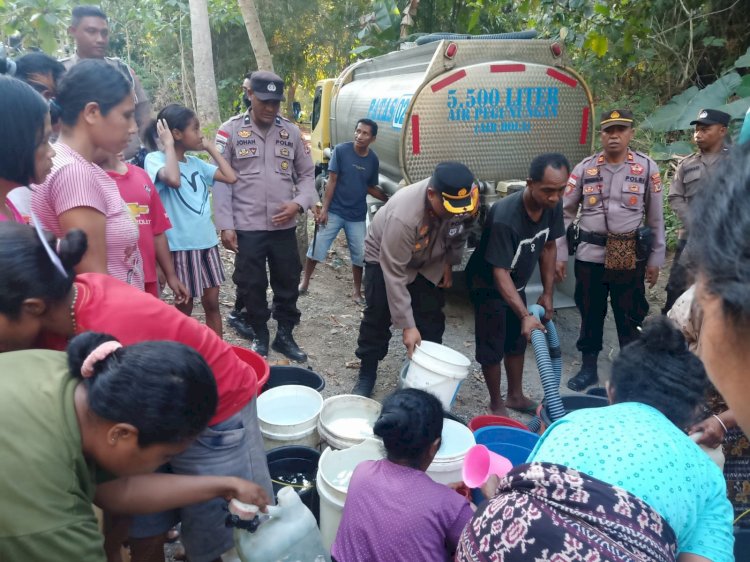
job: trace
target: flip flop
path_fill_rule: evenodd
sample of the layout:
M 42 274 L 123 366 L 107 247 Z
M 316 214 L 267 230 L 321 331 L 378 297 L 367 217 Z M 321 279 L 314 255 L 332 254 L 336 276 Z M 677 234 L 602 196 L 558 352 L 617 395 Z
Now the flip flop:
M 518 408 L 510 406 L 505 404 L 506 407 L 525 414 L 535 416 L 541 404 L 532 401 L 532 405 L 525 408 Z

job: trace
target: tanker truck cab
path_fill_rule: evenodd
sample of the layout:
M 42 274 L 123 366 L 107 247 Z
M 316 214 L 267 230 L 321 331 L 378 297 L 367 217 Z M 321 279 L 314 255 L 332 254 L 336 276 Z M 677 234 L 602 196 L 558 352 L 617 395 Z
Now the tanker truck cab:
M 317 82 L 315 88 L 312 111 L 311 122 L 311 154 L 315 168 L 315 173 L 316 179 L 322 173 L 327 176 L 327 166 L 331 155 L 325 149 L 332 149 L 330 135 L 330 122 L 331 116 L 330 109 L 331 93 L 335 80 L 333 79 L 326 79 Z
M 480 205 L 475 232 L 480 232 L 489 207 L 493 202 L 525 184 L 529 164 L 534 157 L 545 152 L 561 152 L 574 165 L 593 152 L 593 102 L 588 86 L 571 67 L 561 45 L 555 41 L 535 39 L 535 31 L 497 36 L 428 36 L 420 38 L 417 46 L 352 64 L 335 79 L 318 82 L 314 98 L 312 148 L 316 168 L 325 174 L 327 163 L 323 149 L 351 140 L 358 119 L 369 118 L 379 124 L 378 139 L 374 149 L 380 160 L 379 186 L 389 196 L 401 187 L 428 178 L 439 162 L 450 160 L 462 162 L 472 170 L 480 184 Z M 464 264 L 478 241 L 478 235 L 469 238 Z M 368 212 L 376 211 L 381 203 L 368 196 Z

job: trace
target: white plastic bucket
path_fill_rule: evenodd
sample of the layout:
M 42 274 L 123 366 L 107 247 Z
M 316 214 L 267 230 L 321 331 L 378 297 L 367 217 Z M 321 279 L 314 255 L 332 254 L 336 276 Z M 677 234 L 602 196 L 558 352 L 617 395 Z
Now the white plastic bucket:
M 264 445 L 264 449 L 267 451 L 280 447 L 295 445 L 317 448 L 320 443 L 320 437 L 317 430 L 317 426 L 313 426 L 298 433 L 290 434 L 277 434 L 267 431 L 262 431 Z
M 340 451 L 329 448 L 321 454 L 316 480 L 316 485 L 320 500 L 320 528 L 324 545 L 329 550 L 334 542 L 341 518 L 348 490 L 349 481 L 354 470 L 358 464 L 366 460 L 378 460 L 384 457 L 382 443 L 373 439 L 366 439 L 359 444 Z
M 443 427 L 441 445 L 435 457 L 426 472 L 435 482 L 446 484 L 462 481 L 462 469 L 465 457 L 469 450 L 476 444 L 474 436 L 471 430 L 463 424 L 446 418 Z
M 345 449 L 361 443 L 364 439 L 375 438 L 373 431 L 374 424 L 379 416 L 382 407 L 379 402 L 357 395 L 340 395 L 326 399 L 323 404 L 318 421 L 318 431 L 322 440 L 326 442 L 332 449 Z
M 257 402 L 259 426 L 264 439 L 265 450 L 288 445 L 317 446 L 320 440 L 317 430 L 318 419 L 323 403 L 323 399 L 319 392 L 311 388 L 300 385 L 286 385 L 270 389 L 258 396 Z
M 461 384 L 468 375 L 471 362 L 466 356 L 446 346 L 433 342 L 423 340 L 414 350 L 407 372 L 402 371 L 402 387 L 422 389 L 431 393 L 438 397 L 441 401 L 445 410 L 450 411 Z

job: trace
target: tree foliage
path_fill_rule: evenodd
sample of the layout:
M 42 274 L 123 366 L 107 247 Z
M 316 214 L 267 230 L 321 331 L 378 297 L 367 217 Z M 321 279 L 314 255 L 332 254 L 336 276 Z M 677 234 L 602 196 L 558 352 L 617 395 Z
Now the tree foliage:
M 440 31 L 480 34 L 536 29 L 541 36 L 563 40 L 575 68 L 584 75 L 600 105 L 630 105 L 640 119 L 685 90 L 687 96 L 674 101 L 680 103 L 718 80 L 720 85 L 735 79 L 723 77 L 734 71 L 741 81 L 733 94 L 742 98 L 750 95 L 747 65 L 733 68 L 734 61 L 742 61 L 750 44 L 746 0 L 451 0 L 419 0 L 407 41 L 422 34 Z M 286 79 L 291 96 L 307 101 L 317 79 L 335 76 L 358 56 L 371 56 L 398 48 L 402 13 L 409 4 L 408 0 L 255 0 L 262 29 L 270 50 L 276 72 Z M 195 106 L 188 0 L 101 0 L 102 7 L 110 16 L 112 32 L 112 53 L 127 60 L 138 72 L 158 107 L 173 100 Z M 219 100 L 223 116 L 228 114 L 239 99 L 239 85 L 245 73 L 258 68 L 236 0 L 208 0 Z M 23 48 L 38 47 L 62 57 L 72 46 L 65 32 L 74 0 L 0 0 L 1 39 L 7 43 L 14 32 L 23 36 Z

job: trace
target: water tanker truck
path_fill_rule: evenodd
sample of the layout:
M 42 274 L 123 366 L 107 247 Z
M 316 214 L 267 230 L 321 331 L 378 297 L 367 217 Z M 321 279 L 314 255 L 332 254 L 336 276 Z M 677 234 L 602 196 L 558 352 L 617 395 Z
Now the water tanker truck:
M 389 196 L 399 188 L 430 176 L 436 164 L 446 160 L 457 160 L 467 165 L 480 182 L 482 204 L 476 230 L 468 241 L 467 258 L 478 241 L 478 233 L 489 205 L 498 198 L 524 185 L 531 159 L 542 152 L 561 152 L 574 165 L 592 152 L 594 115 L 591 93 L 581 76 L 570 67 L 561 44 L 555 41 L 534 39 L 534 31 L 496 36 L 426 36 L 416 46 L 352 64 L 336 78 L 317 83 L 313 102 L 311 148 L 321 188 L 324 181 L 330 148 L 341 142 L 351 141 L 357 121 L 366 116 L 379 124 L 377 141 L 373 146 L 380 160 L 380 186 Z M 370 214 L 376 212 L 379 203 L 373 198 L 368 205 Z

